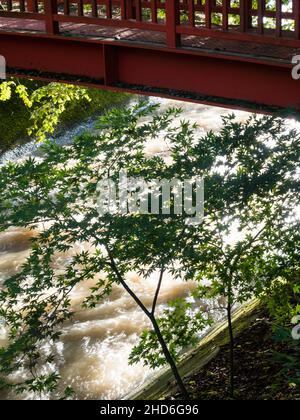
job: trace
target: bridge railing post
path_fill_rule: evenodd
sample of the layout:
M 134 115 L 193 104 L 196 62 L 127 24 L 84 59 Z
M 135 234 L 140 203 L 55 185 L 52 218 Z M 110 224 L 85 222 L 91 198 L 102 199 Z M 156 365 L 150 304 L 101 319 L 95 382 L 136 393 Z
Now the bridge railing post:
M 37 10 L 37 4 L 36 0 L 27 0 L 27 12 L 31 13 L 35 13 Z
M 241 32 L 246 32 L 251 28 L 252 24 L 251 12 L 252 6 L 251 0 L 240 0 L 240 26 Z
M 300 39 L 300 4 L 299 0 L 293 0 L 293 11 L 295 23 L 295 37 L 296 39 Z
M 167 41 L 167 46 L 170 48 L 175 48 L 179 46 L 180 46 L 181 38 L 180 34 L 177 33 L 177 27 L 180 23 L 180 9 L 179 0 L 166 0 L 166 25 L 167 29 L 166 33 Z
M 59 33 L 59 23 L 55 21 L 54 22 L 53 15 L 57 14 L 57 8 L 58 10 L 57 4 L 57 0 L 44 0 L 45 16 L 46 31 L 48 35 L 49 34 L 54 35 Z
M 136 7 L 135 0 L 127 0 L 126 9 L 126 19 L 132 20 L 130 19 L 136 19 Z

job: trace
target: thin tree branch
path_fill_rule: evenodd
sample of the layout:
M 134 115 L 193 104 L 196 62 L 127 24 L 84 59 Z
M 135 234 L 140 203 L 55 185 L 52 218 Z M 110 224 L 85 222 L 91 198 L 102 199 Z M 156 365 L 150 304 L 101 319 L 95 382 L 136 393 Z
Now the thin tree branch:
M 160 274 L 159 278 L 158 283 L 155 294 L 153 301 L 151 313 L 153 316 L 155 313 L 155 311 L 157 302 L 161 287 L 164 273 L 165 270 L 163 265 L 160 272 Z
M 117 277 L 119 282 L 121 283 L 124 288 L 137 304 L 150 319 L 152 318 L 152 315 L 146 307 L 138 297 L 131 289 L 127 284 L 120 272 L 116 264 L 112 253 L 108 247 L 109 246 L 105 245 L 106 250 L 108 254 L 110 261 L 110 265 Z

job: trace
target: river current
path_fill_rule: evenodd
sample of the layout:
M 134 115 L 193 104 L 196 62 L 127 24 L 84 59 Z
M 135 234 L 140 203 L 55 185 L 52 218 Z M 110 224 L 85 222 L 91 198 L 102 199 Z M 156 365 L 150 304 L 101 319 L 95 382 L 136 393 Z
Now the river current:
M 151 375 L 151 371 L 140 363 L 130 367 L 127 360 L 133 345 L 138 342 L 138 337 L 142 330 L 148 326 L 147 321 L 139 309 L 121 287 L 115 286 L 111 295 L 94 309 L 81 309 L 81 303 L 88 293 L 90 288 L 97 280 L 93 279 L 78 286 L 73 292 L 71 304 L 75 315 L 71 322 L 65 325 L 62 339 L 55 345 L 56 360 L 54 368 L 59 371 L 62 378 L 61 389 L 67 385 L 71 385 L 76 393 L 76 398 L 85 399 L 119 399 L 142 383 Z M 17 272 L 30 252 L 30 238 L 35 233 L 19 228 L 14 228 L 0 235 L 0 282 Z M 233 112 L 226 109 L 168 100 L 154 99 L 160 103 L 162 109 L 171 106 L 181 106 L 183 110 L 181 117 L 197 123 L 200 131 L 218 130 L 222 123 L 221 116 Z M 180 296 L 187 296 L 189 292 L 195 285 L 174 279 L 168 274 L 164 280 L 158 303 L 158 310 L 162 310 L 170 300 Z M 131 287 L 137 292 L 144 303 L 150 305 L 157 282 L 157 272 L 151 278 L 145 279 L 141 278 L 137 273 L 130 273 L 127 279 Z M 22 159 L 28 156 L 40 156 L 39 147 L 33 142 L 5 154 L 0 159 L 0 164 L 12 160 Z M 61 144 L 69 144 L 73 136 L 82 131 L 93 127 L 93 121 L 89 121 L 64 134 L 55 140 Z M 163 142 L 159 139 L 146 146 L 148 155 L 159 153 L 167 154 Z M 72 254 L 58 255 L 55 261 L 55 267 L 58 271 L 67 264 Z M 0 346 L 6 343 L 7 337 L 5 328 L 0 323 Z M 239 111 L 234 111 L 240 120 L 246 119 L 249 114 Z M 29 400 L 34 395 L 27 394 L 16 397 Z M 18 380 L 22 378 L 23 372 L 17 372 L 14 379 Z M 43 398 L 55 398 L 55 395 L 44 395 Z M 202 307 L 206 309 L 206 302 L 198 302 Z M 48 352 L 49 348 L 45 345 L 43 351 Z M 6 395 L 5 398 L 12 398 L 12 395 Z

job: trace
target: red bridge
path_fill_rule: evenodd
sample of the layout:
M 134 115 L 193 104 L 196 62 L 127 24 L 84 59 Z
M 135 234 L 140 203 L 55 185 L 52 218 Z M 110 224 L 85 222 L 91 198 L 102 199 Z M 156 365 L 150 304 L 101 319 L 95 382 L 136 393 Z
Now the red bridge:
M 281 108 L 300 109 L 300 81 L 293 80 L 291 73 L 293 56 L 300 54 L 300 0 L 51 0 L 0 0 L 0 54 L 6 58 L 9 74 L 24 77 L 63 81 L 107 89 L 121 90 L 216 104 L 271 112 Z

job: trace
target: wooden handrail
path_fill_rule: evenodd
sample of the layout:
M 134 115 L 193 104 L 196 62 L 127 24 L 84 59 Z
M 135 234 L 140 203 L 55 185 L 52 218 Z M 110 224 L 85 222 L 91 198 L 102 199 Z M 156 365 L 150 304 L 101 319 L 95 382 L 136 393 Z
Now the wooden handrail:
M 5 0 L 6 10 L 0 10 L 0 16 L 23 18 L 41 19 L 45 21 L 46 32 L 50 35 L 57 35 L 59 31 L 59 22 L 68 22 L 114 26 L 162 32 L 166 32 L 166 45 L 170 48 L 180 47 L 182 35 L 199 36 L 210 36 L 216 38 L 223 38 L 272 44 L 293 46 L 299 48 L 300 32 L 300 0 L 290 0 L 291 8 L 282 10 L 283 0 L 275 0 L 273 9 L 267 8 L 267 0 L 257 0 L 257 6 L 253 5 L 251 0 L 241 0 L 235 5 L 229 0 L 223 0 L 222 5 L 214 0 L 205 0 L 204 4 L 201 0 L 167 0 L 163 2 L 159 0 L 25 0 Z M 105 15 L 100 13 L 99 5 L 105 6 Z M 284 27 L 287 21 L 292 23 L 289 28 Z M 85 9 L 85 5 L 90 5 L 89 14 Z M 119 11 L 119 15 L 115 17 L 116 7 Z M 19 11 L 16 11 L 15 5 L 19 5 Z M 72 7 L 76 13 L 69 13 Z M 77 4 L 77 9 L 73 7 Z

